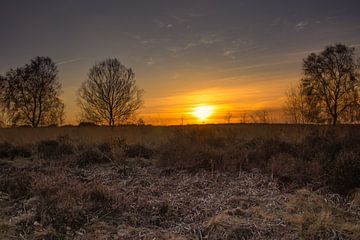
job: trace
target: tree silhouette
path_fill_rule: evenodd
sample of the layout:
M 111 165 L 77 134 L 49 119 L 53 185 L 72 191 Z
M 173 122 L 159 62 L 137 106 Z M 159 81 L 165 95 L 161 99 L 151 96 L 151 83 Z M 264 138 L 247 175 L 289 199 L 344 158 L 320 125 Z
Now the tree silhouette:
M 301 86 L 297 85 L 296 87 L 290 87 L 286 94 L 286 98 L 285 103 L 284 112 L 286 116 L 291 123 L 299 124 L 312 123 L 317 123 L 321 122 L 320 113 L 319 102 L 317 98 L 308 98 L 303 95 L 301 91 Z
M 31 59 L 30 63 L 16 69 L 10 69 L 2 79 L 0 82 L 0 98 L 3 111 L 6 111 L 7 116 L 11 116 L 11 121 L 12 125 L 30 125 L 33 127 L 62 124 L 64 115 L 64 105 L 59 98 L 59 95 L 61 87 L 57 77 L 58 71 L 54 62 L 48 57 L 36 57 Z
M 86 121 L 90 121 L 96 123 L 105 123 L 110 126 L 114 126 L 127 120 L 142 106 L 142 91 L 136 85 L 136 83 L 133 70 L 122 65 L 118 59 L 114 58 L 115 59 L 108 59 L 96 64 L 90 69 L 87 80 L 83 82 L 81 87 L 79 90 L 79 103 L 83 113 L 83 117 Z
M 312 53 L 303 61 L 303 73 L 304 77 L 301 81 L 301 91 L 308 103 L 313 103 L 315 107 L 319 109 L 325 119 L 329 119 L 333 125 L 337 124 L 339 120 L 343 117 L 344 113 L 352 109 L 356 109 L 359 104 L 359 85 L 358 66 L 354 60 L 354 49 L 341 44 L 326 47 L 325 50 L 318 54 Z

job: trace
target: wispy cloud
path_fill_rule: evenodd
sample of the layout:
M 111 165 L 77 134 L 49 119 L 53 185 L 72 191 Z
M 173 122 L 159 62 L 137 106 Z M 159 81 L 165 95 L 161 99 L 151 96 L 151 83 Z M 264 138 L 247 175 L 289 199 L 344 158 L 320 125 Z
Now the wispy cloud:
M 175 55 L 183 51 L 188 50 L 193 48 L 202 46 L 204 47 L 208 47 L 214 44 L 221 42 L 221 38 L 215 34 L 213 33 L 211 34 L 205 34 L 200 36 L 197 40 L 191 41 L 182 46 L 172 46 L 167 48 L 167 50 L 171 52 L 174 56 Z
M 154 59 L 151 57 L 146 61 L 147 66 L 148 65 L 154 65 L 155 63 Z
M 234 50 L 225 50 L 223 54 L 223 56 L 228 57 L 232 59 L 235 59 L 236 57 L 234 54 L 238 51 Z
M 181 24 L 182 23 L 186 22 L 186 19 L 178 16 L 176 15 L 170 15 L 168 16 L 176 21 L 176 22 Z
M 163 29 L 168 28 L 172 28 L 175 26 L 171 23 L 167 23 L 158 19 L 153 19 L 153 21 L 156 25 L 158 28 Z
M 204 13 L 200 13 L 192 12 L 187 15 L 190 17 L 197 18 L 200 17 L 204 17 L 208 15 Z
M 222 72 L 226 72 L 227 73 L 237 71 L 243 71 L 257 69 L 261 68 L 265 68 L 271 66 L 283 65 L 292 64 L 299 62 L 299 60 L 288 60 L 284 61 L 281 61 L 264 63 L 249 65 L 238 67 L 229 68 L 225 68 Z
M 77 62 L 83 60 L 80 58 L 75 58 L 73 59 L 65 60 L 57 62 L 55 63 L 58 65 L 63 65 L 72 63 Z
M 324 48 L 318 48 L 316 49 L 307 50 L 301 51 L 293 52 L 286 54 L 289 56 L 306 55 L 312 53 L 318 53 L 324 50 Z M 356 48 L 360 47 L 360 43 L 356 43 L 352 44 L 348 45 L 348 46 Z
M 298 31 L 304 30 L 309 24 L 309 22 L 305 21 L 301 21 L 299 22 L 295 25 L 295 29 Z

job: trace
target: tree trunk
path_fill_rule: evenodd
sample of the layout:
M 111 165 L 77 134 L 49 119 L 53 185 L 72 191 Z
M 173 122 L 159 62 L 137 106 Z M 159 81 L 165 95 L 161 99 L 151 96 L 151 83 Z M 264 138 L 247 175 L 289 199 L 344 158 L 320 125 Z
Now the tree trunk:
M 338 116 L 336 113 L 334 116 L 333 114 L 333 118 L 332 125 L 334 125 L 334 127 L 337 123 Z

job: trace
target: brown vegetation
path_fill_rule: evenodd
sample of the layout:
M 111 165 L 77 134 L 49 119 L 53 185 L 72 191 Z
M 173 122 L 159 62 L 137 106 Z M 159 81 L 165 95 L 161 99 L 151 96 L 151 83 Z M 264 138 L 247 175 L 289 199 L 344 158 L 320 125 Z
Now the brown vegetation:
M 126 135 L 96 142 L 74 140 L 71 135 L 61 135 L 47 140 L 43 139 L 34 144 L 14 145 L 4 142 L 0 147 L 0 239 L 206 239 L 210 240 L 221 239 L 356 239 L 360 238 L 359 171 L 360 134 L 357 126 L 340 126 L 328 129 L 312 126 L 298 130 L 297 126 L 257 125 L 238 126 L 234 125 L 214 126 L 208 125 L 170 128 L 142 127 L 142 133 L 157 132 L 162 128 L 162 137 L 155 142 L 145 145 L 140 140 L 129 142 Z M 250 138 L 248 130 L 264 130 Z M 93 131 L 106 131 L 107 128 L 96 127 Z M 282 129 L 289 129 L 288 135 Z M 31 129 L 38 132 L 42 129 Z M 27 155 L 21 154 L 25 150 Z

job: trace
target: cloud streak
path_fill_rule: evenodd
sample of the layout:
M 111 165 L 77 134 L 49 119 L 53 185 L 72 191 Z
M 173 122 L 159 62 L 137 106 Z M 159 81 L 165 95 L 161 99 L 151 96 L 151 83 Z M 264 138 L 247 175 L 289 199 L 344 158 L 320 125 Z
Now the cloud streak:
M 82 60 L 81 58 L 75 58 L 73 59 L 65 60 L 57 62 L 55 63 L 59 66 L 72 63 L 78 62 Z

